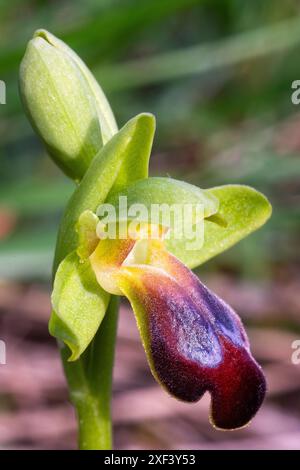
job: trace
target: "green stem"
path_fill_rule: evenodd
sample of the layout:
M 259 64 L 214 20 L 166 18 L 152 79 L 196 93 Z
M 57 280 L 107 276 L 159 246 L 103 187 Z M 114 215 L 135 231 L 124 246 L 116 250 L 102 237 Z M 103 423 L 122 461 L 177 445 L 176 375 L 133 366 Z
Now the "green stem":
M 118 297 L 112 296 L 109 306 L 102 324 L 92 342 L 80 359 L 74 362 L 68 362 L 69 352 L 68 347 L 63 347 L 62 352 L 62 359 L 66 376 L 68 381 L 71 399 L 75 407 L 77 414 L 79 430 L 79 447 L 83 450 L 104 450 L 111 449 L 112 443 L 111 406 L 112 376 L 114 357 L 114 347 L 116 335 L 118 312 Z
M 118 304 L 116 298 L 112 297 L 106 314 L 94 339 L 85 352 L 77 361 L 68 362 L 70 352 L 67 346 L 63 346 L 61 353 L 64 368 L 69 388 L 71 400 L 75 407 L 78 419 L 79 431 L 79 445 L 81 449 L 110 449 L 112 444 L 111 413 L 111 398 L 112 374 L 118 313 Z M 76 248 L 77 240 L 76 225 L 79 215 L 86 209 L 95 211 L 98 205 L 105 200 L 116 178 L 122 162 L 122 157 L 128 146 L 129 140 L 124 145 L 119 133 L 104 147 L 94 159 L 79 185 L 70 200 L 62 220 L 57 241 L 53 272 L 54 276 L 59 265 L 66 255 Z M 124 130 L 126 135 L 127 130 L 135 129 L 134 123 L 129 123 Z
M 112 138 L 95 157 L 67 205 L 61 224 L 58 236 L 54 264 L 54 275 L 62 259 L 77 248 L 78 238 L 76 226 L 80 214 L 85 210 L 96 212 L 98 206 L 106 200 L 109 194 L 116 188 L 120 190 L 122 185 L 128 184 L 136 179 L 140 179 L 147 176 L 148 161 L 150 155 L 155 125 L 153 117 L 147 114 L 141 114 L 132 119 L 116 134 Z M 85 352 L 77 361 L 67 362 L 71 351 L 66 347 L 62 348 L 62 359 L 70 391 L 70 397 L 76 409 L 79 422 L 79 440 L 81 449 L 109 449 L 111 445 L 111 418 L 110 414 L 112 377 L 118 310 L 118 300 L 112 296 L 108 309 L 95 337 Z M 122 166 L 124 162 L 131 162 L 129 179 L 128 172 Z

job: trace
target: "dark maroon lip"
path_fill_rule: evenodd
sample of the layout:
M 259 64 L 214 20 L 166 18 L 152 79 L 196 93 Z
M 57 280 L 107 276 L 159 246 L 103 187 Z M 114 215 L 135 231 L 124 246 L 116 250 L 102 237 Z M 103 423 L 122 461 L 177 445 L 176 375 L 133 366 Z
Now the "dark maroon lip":
M 143 280 L 151 302 L 147 304 L 149 319 L 149 331 L 153 366 L 158 379 L 170 394 L 183 401 L 192 402 L 198 401 L 207 390 L 211 395 L 211 421 L 214 426 L 221 429 L 235 429 L 245 426 L 254 416 L 262 404 L 266 390 L 266 381 L 261 368 L 252 357 L 244 328 L 233 309 L 199 282 L 199 298 L 197 302 L 191 298 L 190 294 L 169 278 L 153 280 L 153 273 L 151 279 L 144 275 Z

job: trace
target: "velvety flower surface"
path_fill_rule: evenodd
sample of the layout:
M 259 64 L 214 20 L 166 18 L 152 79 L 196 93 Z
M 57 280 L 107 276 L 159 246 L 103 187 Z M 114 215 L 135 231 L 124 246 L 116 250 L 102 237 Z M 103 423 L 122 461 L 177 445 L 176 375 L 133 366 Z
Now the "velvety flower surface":
M 129 300 L 135 313 L 142 340 L 153 375 L 169 393 L 179 399 L 190 402 L 198 401 L 207 390 L 211 395 L 211 420 L 214 426 L 224 429 L 232 429 L 242 427 L 248 423 L 258 410 L 264 398 L 266 385 L 263 373 L 251 354 L 247 337 L 241 321 L 232 308 L 200 282 L 193 273 L 165 249 L 163 241 L 147 239 L 139 240 L 128 238 L 124 240 L 101 240 L 90 258 L 91 264 L 101 287 L 111 293 L 125 295 Z

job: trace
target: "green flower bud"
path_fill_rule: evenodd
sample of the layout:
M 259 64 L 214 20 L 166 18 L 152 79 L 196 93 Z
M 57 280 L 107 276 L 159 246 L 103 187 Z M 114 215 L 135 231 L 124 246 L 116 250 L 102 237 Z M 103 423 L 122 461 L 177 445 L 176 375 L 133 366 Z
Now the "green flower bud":
M 117 126 L 112 111 L 102 90 L 88 68 L 76 54 L 63 42 L 45 30 L 38 30 L 28 44 L 20 69 L 20 93 L 26 111 L 34 128 L 42 139 L 50 155 L 60 168 L 69 176 L 77 180 L 81 179 L 93 158 L 99 150 L 117 131 Z

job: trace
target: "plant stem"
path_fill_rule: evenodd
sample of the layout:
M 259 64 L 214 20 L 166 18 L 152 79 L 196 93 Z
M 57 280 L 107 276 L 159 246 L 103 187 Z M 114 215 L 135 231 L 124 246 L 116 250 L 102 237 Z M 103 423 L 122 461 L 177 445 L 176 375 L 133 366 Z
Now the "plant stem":
M 70 354 L 68 348 L 64 346 L 62 350 L 62 360 L 70 391 L 70 396 L 76 410 L 77 414 L 79 429 L 79 447 L 83 450 L 107 450 L 112 448 L 111 404 L 112 375 L 118 314 L 118 297 L 112 296 L 109 306 L 103 321 L 99 329 L 92 342 L 80 359 L 74 362 L 68 362 L 68 358 Z
M 78 236 L 75 228 L 80 214 L 85 210 L 96 212 L 98 206 L 105 201 L 114 188 L 121 190 L 123 185 L 129 184 L 136 179 L 141 179 L 147 177 L 149 160 L 155 127 L 154 116 L 144 113 L 130 120 L 96 155 L 71 198 L 64 213 L 57 240 L 53 272 L 54 276 L 61 261 L 70 253 L 77 248 Z M 110 409 L 111 403 L 112 375 L 118 311 L 118 300 L 112 296 L 105 316 L 92 342 L 84 353 L 77 361 L 69 362 L 70 350 L 66 347 L 62 347 L 62 359 L 70 391 L 70 397 L 76 409 L 79 422 L 79 441 L 81 449 L 110 449 L 112 438 Z M 130 178 L 127 171 L 122 167 L 123 162 L 133 161 L 140 162 L 139 166 L 131 164 L 134 170 L 130 170 Z

